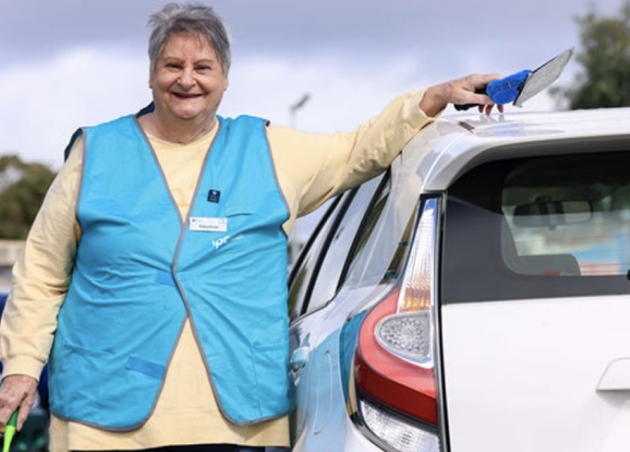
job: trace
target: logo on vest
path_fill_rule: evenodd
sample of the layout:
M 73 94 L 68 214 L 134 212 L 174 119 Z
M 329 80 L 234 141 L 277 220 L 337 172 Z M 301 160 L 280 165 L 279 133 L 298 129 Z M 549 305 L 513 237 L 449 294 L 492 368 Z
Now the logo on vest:
M 208 193 L 208 201 L 213 203 L 217 203 L 220 201 L 220 197 L 221 193 L 219 190 L 210 189 Z
M 212 244 L 216 250 L 217 250 L 227 242 L 230 238 L 230 236 L 226 236 L 219 239 L 215 240 L 212 241 Z

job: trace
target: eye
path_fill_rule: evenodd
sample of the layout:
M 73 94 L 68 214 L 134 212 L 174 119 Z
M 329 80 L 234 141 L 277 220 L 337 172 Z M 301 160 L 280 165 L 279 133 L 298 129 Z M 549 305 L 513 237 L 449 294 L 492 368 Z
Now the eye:
M 212 66 L 204 64 L 200 65 L 197 65 L 196 68 L 197 71 L 204 72 L 210 71 L 212 70 Z
M 164 65 L 167 69 L 172 70 L 180 70 L 182 67 L 182 65 L 178 63 L 172 62 L 168 62 Z

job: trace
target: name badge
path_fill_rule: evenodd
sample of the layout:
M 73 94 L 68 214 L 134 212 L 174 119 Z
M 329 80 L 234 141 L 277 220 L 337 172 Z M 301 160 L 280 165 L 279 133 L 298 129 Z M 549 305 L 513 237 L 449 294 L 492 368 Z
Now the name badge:
M 228 221 L 226 218 L 200 217 L 190 217 L 190 230 L 195 231 L 220 232 L 227 232 Z

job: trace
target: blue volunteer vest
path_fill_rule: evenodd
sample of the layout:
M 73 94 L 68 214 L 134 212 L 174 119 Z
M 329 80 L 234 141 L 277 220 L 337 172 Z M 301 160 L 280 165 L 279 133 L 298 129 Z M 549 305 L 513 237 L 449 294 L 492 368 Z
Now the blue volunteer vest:
M 83 131 L 85 143 L 84 165 L 76 215 L 82 231 L 69 290 L 58 315 L 58 326 L 50 358 L 51 411 L 58 417 L 114 430 L 132 429 L 144 423 L 155 406 L 169 362 L 186 318 L 190 317 L 222 413 L 234 423 L 250 423 L 285 415 L 288 410 L 288 325 L 286 301 L 286 237 L 281 227 L 290 213 L 279 190 L 262 119 L 244 116 L 234 119 L 219 118 L 221 126 L 204 164 L 187 220 L 182 220 L 153 152 L 133 116 L 128 116 Z

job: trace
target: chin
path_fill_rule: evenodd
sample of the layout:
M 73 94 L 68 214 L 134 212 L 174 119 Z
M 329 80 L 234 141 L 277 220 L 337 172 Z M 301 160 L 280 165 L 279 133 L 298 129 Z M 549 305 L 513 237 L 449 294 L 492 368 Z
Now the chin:
M 203 117 L 204 117 L 208 114 L 205 111 L 201 110 L 190 111 L 190 110 L 183 111 L 179 110 L 178 112 L 177 110 L 173 112 L 175 116 L 179 119 L 188 121 L 197 119 Z

